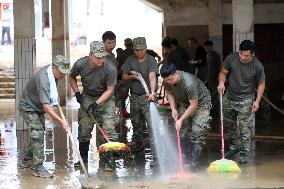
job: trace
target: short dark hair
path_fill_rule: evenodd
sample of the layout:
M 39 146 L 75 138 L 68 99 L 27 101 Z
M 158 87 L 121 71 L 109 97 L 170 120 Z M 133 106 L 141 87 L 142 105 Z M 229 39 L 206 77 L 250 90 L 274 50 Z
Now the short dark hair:
M 161 43 L 162 46 L 167 48 L 171 48 L 171 38 L 169 36 L 165 36 L 162 41 L 162 45 Z
M 192 42 L 197 44 L 198 42 L 196 38 L 195 37 L 191 37 L 189 40 L 191 44 Z
M 160 70 L 160 74 L 162 78 L 168 77 L 169 76 L 175 74 L 175 73 L 177 70 L 176 68 L 171 62 L 167 61 L 167 62 L 163 64 Z
M 204 46 L 213 46 L 213 42 L 209 40 L 208 40 L 204 42 Z
M 252 54 L 254 53 L 256 49 L 255 47 L 255 43 L 253 41 L 249 40 L 245 40 L 241 42 L 239 48 L 240 51 L 246 51 L 250 50 Z
M 178 41 L 176 38 L 172 38 L 171 43 L 172 45 L 176 46 L 180 45 L 178 43 Z
M 106 31 L 102 36 L 102 40 L 105 42 L 108 38 L 108 40 L 112 40 L 116 39 L 116 35 L 111 31 Z

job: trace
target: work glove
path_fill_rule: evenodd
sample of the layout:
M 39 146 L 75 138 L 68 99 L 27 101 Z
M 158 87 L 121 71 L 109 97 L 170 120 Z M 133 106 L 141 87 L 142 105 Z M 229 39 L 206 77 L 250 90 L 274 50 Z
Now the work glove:
M 96 108 L 98 105 L 96 102 L 93 102 L 92 104 L 88 106 L 87 110 L 93 113 L 95 112 Z
M 82 104 L 83 100 L 83 97 L 81 93 L 80 92 L 76 92 L 75 94 L 77 102 L 80 104 Z

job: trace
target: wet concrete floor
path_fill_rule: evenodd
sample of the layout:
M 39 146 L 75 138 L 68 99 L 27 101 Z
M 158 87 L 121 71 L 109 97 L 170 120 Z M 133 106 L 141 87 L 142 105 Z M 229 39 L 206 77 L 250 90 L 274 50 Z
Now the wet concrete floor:
M 28 135 L 27 131 L 16 131 L 15 114 L 15 105 L 13 100 L 0 100 L 0 128 L 1 136 L 0 159 L 0 188 L 29 188 L 44 189 L 67 188 L 77 189 L 90 184 L 94 189 L 96 184 L 98 188 L 119 188 L 128 189 L 139 188 L 143 189 L 156 188 L 180 189 L 203 188 L 284 188 L 284 140 L 266 139 L 256 139 L 252 141 L 252 145 L 253 149 L 248 164 L 241 167 L 242 171 L 240 174 L 222 174 L 218 173 L 210 174 L 206 172 L 206 167 L 213 161 L 220 158 L 220 139 L 215 137 L 209 137 L 205 153 L 202 158 L 202 164 L 201 171 L 197 173 L 195 178 L 183 179 L 171 179 L 170 175 L 161 177 L 158 170 L 149 166 L 151 159 L 151 155 L 146 148 L 144 163 L 139 164 L 131 163 L 127 164 L 127 161 L 121 159 L 116 161 L 117 168 L 115 172 L 109 173 L 92 174 L 92 176 L 87 182 L 82 171 L 73 167 L 74 163 L 78 161 L 76 154 L 72 151 L 70 142 L 67 139 L 66 134 L 52 123 L 50 119 L 46 119 L 45 156 L 45 161 L 44 166 L 56 176 L 51 179 L 46 179 L 34 177 L 31 170 L 21 169 L 19 163 L 28 144 Z M 256 132 L 258 136 L 266 135 L 273 136 L 280 136 L 284 137 L 284 117 L 278 116 L 269 120 L 256 120 Z M 67 108 L 63 108 L 70 125 L 75 139 L 77 134 L 77 111 L 78 105 L 74 102 L 67 104 Z M 180 168 L 176 167 L 176 174 Z M 126 124 L 131 123 L 127 119 Z

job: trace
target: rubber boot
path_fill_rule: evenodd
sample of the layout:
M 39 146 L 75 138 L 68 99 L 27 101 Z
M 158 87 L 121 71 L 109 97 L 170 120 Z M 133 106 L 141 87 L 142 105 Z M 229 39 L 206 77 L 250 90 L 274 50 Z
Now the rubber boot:
M 202 152 L 203 146 L 200 144 L 193 144 L 192 151 L 192 155 L 191 168 L 193 172 L 197 172 L 199 164 L 200 157 Z
M 88 162 L 88 154 L 90 141 L 85 141 L 83 142 L 79 142 L 79 148 L 80 154 L 84 163 L 87 164 Z M 73 167 L 80 167 L 81 165 L 79 161 L 73 165 L 75 166 Z

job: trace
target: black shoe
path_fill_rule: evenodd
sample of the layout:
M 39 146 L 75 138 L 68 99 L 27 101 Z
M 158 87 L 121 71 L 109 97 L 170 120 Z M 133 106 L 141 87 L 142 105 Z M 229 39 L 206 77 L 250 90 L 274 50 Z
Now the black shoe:
M 225 158 L 232 158 L 232 156 L 233 156 L 240 151 L 238 150 L 240 149 L 235 149 L 231 148 L 224 154 Z
M 246 164 L 248 160 L 248 156 L 245 154 L 240 154 L 240 156 L 239 163 L 242 164 Z

